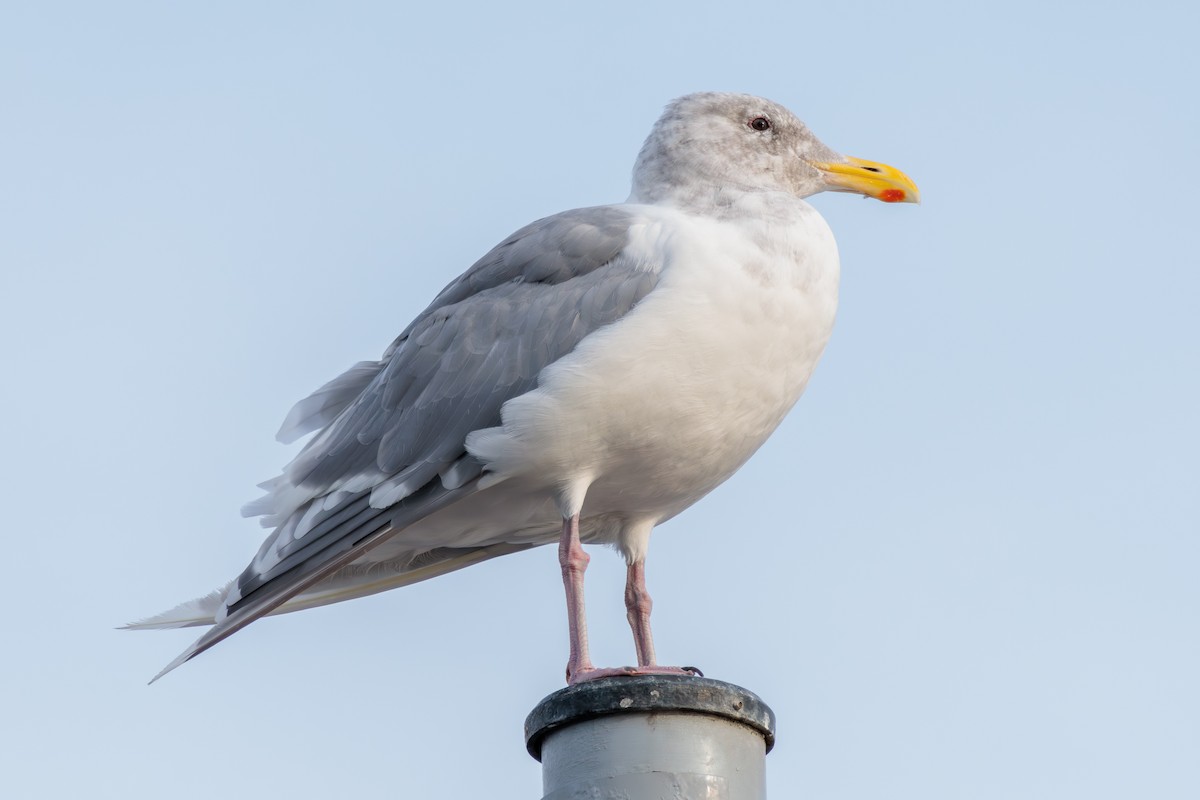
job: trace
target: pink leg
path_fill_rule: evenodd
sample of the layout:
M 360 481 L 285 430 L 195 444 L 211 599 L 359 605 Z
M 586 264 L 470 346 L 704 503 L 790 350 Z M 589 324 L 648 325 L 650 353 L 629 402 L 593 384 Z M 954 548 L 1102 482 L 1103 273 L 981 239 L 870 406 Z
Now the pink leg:
M 627 617 L 633 633 L 639 667 L 655 666 L 655 654 L 650 623 L 650 616 L 653 604 L 645 583 L 645 563 L 643 559 L 628 565 L 625 601 L 627 612 Z
M 628 616 L 634 636 L 639 666 L 598 669 L 591 662 L 589 653 L 584 598 L 584 574 L 590 558 L 581 546 L 579 531 L 579 516 L 564 520 L 559 549 L 559 557 L 566 594 L 570 644 L 570 654 L 566 672 L 567 684 L 573 685 L 586 681 L 607 677 L 649 674 L 682 675 L 700 675 L 700 671 L 692 667 L 662 667 L 656 665 L 649 620 L 652 603 L 645 584 L 644 560 L 629 566 L 625 598 Z
M 579 518 L 577 514 L 569 519 L 564 518 L 559 548 L 559 558 L 566 594 L 570 647 L 570 653 L 566 673 L 568 684 L 575 684 L 583 674 L 596 671 L 589 657 L 584 594 L 584 574 L 590 558 L 581 546 L 579 535 Z

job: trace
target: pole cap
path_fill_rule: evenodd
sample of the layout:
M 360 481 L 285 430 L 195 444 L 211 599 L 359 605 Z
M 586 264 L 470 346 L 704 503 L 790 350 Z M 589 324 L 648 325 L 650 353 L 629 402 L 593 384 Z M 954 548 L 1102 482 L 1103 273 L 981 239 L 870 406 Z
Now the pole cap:
M 775 714 L 755 693 L 735 685 L 703 677 L 667 675 L 631 675 L 603 678 L 567 687 L 544 698 L 527 717 L 524 727 L 527 751 L 540 762 L 542 742 L 552 731 L 583 721 L 606 715 L 626 713 L 686 713 L 710 715 L 746 725 L 762 735 L 768 754 L 775 743 Z

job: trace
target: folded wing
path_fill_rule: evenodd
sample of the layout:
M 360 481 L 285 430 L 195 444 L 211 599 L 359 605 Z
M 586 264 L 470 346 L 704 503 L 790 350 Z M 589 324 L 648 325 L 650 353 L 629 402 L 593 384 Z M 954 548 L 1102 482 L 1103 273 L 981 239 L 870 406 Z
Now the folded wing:
M 268 493 L 242 510 L 275 528 L 245 571 L 231 584 L 214 616 L 215 626 L 162 672 L 160 676 L 268 612 L 308 606 L 300 595 L 349 565 L 414 522 L 472 493 L 484 466 L 467 453 L 464 443 L 470 431 L 500 424 L 500 408 L 508 400 L 535 388 L 540 370 L 573 350 L 586 335 L 623 317 L 657 285 L 659 265 L 640 263 L 626 254 L 631 229 L 639 223 L 635 212 L 619 205 L 574 210 L 535 222 L 507 238 L 450 285 L 407 327 L 378 362 L 361 362 L 296 406 L 280 430 L 280 439 L 291 439 L 320 428 L 281 475 L 263 485 Z M 519 548 L 455 550 L 413 551 L 413 563 L 435 575 Z

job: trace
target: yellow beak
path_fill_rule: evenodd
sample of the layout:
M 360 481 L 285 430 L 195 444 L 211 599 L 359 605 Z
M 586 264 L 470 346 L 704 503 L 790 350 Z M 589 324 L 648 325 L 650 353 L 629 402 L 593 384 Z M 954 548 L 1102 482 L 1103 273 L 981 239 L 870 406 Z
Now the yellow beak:
M 809 162 L 823 172 L 828 190 L 859 193 L 885 202 L 894 203 L 906 202 L 920 203 L 919 189 L 909 177 L 899 170 L 884 164 L 846 156 L 844 162 Z

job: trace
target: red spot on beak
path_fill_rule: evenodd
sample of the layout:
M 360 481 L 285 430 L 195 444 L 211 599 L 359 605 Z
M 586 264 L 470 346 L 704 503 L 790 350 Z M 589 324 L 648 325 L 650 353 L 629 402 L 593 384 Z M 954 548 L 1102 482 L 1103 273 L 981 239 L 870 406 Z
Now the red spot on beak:
M 879 198 L 881 201 L 890 203 L 901 202 L 905 199 L 906 195 L 904 191 L 900 189 L 886 189 L 881 194 Z

